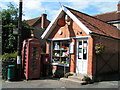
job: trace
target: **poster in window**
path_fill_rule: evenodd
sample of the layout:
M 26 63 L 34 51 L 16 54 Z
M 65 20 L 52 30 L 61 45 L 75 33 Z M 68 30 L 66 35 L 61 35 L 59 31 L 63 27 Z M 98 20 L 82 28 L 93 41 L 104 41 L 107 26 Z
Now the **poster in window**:
M 71 42 L 70 45 L 70 53 L 74 53 L 74 42 Z
M 82 59 L 82 48 L 79 48 L 78 51 L 78 59 Z
M 87 43 L 84 43 L 84 54 L 88 53 L 87 52 Z
M 87 58 L 87 41 L 84 41 L 84 42 L 83 46 L 84 44 L 83 53 L 83 59 L 86 60 Z

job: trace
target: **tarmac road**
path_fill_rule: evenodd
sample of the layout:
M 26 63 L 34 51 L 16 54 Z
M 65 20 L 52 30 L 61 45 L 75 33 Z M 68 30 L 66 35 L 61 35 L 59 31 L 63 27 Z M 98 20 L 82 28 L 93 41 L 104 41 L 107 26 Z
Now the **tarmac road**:
M 120 87 L 120 83 L 119 85 L 118 81 L 106 81 L 96 82 L 92 84 L 82 85 L 80 83 L 66 82 L 60 81 L 59 79 L 51 78 L 50 79 L 46 78 L 44 79 L 35 80 L 31 80 L 25 81 L 27 80 L 21 81 L 15 81 L 11 82 L 9 81 L 5 81 L 1 80 L 0 82 L 2 82 L 2 88 L 116 88 Z

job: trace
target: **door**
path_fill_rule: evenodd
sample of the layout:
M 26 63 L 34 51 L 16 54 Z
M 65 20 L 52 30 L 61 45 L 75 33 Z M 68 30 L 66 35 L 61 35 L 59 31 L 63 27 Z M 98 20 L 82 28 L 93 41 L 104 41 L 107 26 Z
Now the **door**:
M 78 39 L 77 42 L 77 48 L 76 61 L 76 73 L 81 74 L 87 74 L 87 67 L 88 63 L 87 65 L 88 61 L 88 43 L 87 39 Z
M 30 48 L 29 56 L 30 54 L 29 59 L 29 77 L 30 79 L 35 78 L 39 78 L 40 76 L 40 44 L 39 40 L 32 40 L 31 39 L 30 44 L 29 50 Z
M 33 39 L 27 39 L 29 40 L 24 40 L 23 44 L 22 57 L 22 67 L 24 71 L 24 75 L 26 79 L 39 78 L 40 76 L 40 49 L 41 51 L 40 47 L 41 45 L 39 40 Z

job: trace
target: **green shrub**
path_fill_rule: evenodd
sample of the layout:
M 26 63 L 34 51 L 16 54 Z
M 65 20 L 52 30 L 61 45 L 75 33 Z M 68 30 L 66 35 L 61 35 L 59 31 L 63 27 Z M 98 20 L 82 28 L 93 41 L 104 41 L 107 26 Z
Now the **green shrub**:
M 84 76 L 82 80 L 83 81 L 91 81 L 91 78 L 88 76 Z
M 71 76 L 74 75 L 69 72 L 65 74 L 65 77 L 68 78 L 68 76 Z
M 16 59 L 17 57 L 18 52 L 13 52 L 15 53 L 4 53 L 1 58 L 2 62 L 4 60 L 8 60 L 12 58 L 12 59 Z
M 4 56 L 3 54 L 1 58 L 2 62 L 2 79 L 7 79 L 7 73 L 8 65 L 15 65 L 16 67 L 16 63 L 17 55 L 19 53 L 15 52 L 13 53 L 5 53 Z

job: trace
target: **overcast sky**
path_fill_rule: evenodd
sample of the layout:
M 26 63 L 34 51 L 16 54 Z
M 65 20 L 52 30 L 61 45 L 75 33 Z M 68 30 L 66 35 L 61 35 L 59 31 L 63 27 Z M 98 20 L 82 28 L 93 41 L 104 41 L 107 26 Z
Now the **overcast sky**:
M 74 9 L 85 13 L 90 15 L 94 15 L 104 13 L 113 11 L 117 10 L 117 5 L 120 0 L 23 0 L 23 12 L 24 14 L 23 19 L 27 19 L 26 20 L 35 18 L 41 16 L 42 13 L 46 13 L 48 15 L 48 19 L 51 20 L 55 17 L 61 7 L 60 5 L 65 5 L 70 7 Z M 18 7 L 19 3 L 19 0 L 0 0 L 0 8 L 5 9 L 9 3 L 10 2 L 11 2 L 16 6 Z M 59 3 L 60 2 L 62 3 Z

